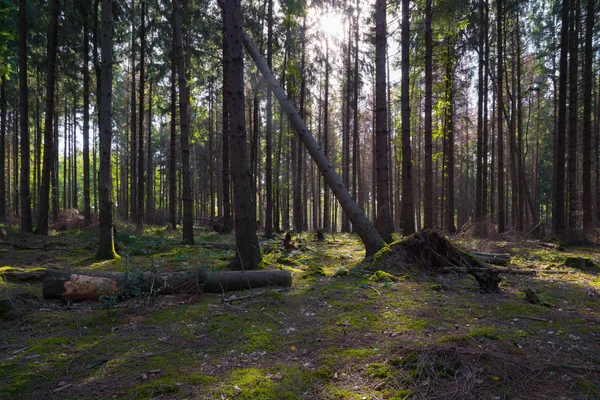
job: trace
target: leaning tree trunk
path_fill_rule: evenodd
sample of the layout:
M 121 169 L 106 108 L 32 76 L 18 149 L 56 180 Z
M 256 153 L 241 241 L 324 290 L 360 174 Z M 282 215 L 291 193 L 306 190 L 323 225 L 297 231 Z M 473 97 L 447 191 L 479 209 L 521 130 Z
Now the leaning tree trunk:
M 113 75 L 112 71 L 113 59 L 112 38 L 113 34 L 112 29 L 112 0 L 102 0 L 101 47 L 101 79 L 99 107 L 99 127 L 100 153 L 99 190 L 100 205 L 99 228 L 99 246 L 96 257 L 100 259 L 109 259 L 120 258 L 115 251 L 114 244 L 112 213 L 111 177 L 112 173 L 111 168 L 112 116 L 112 81 Z
M 58 18 L 59 10 L 59 0 L 54 0 L 50 2 L 50 20 L 47 49 L 48 59 L 48 69 L 46 79 L 46 107 L 44 133 L 44 148 L 42 178 L 40 190 L 40 201 L 38 215 L 38 224 L 36 228 L 36 233 L 44 235 L 48 235 L 48 225 L 50 206 L 50 174 L 53 167 L 54 143 L 54 134 L 53 129 L 54 115 L 53 115 L 55 95 L 55 81 L 57 45 Z
M 246 49 L 260 70 L 271 89 L 280 103 L 282 108 L 287 115 L 296 132 L 320 170 L 326 182 L 332 190 L 343 209 L 347 214 L 365 246 L 367 256 L 371 256 L 385 246 L 385 242 L 363 212 L 354 201 L 330 162 L 324 155 L 307 126 L 281 88 L 273 74 L 256 48 L 247 33 L 243 31 L 242 36 Z
M 234 189 L 234 210 L 235 218 L 236 256 L 229 268 L 250 270 L 256 268 L 262 260 L 256 230 L 255 206 L 252 201 L 252 180 L 248 157 L 244 105 L 244 73 L 242 39 L 242 26 L 240 6 L 240 0 L 224 0 L 224 23 L 227 47 L 225 53 L 228 59 L 227 66 L 228 81 L 224 95 L 229 96 L 230 100 L 230 129 L 231 173 Z

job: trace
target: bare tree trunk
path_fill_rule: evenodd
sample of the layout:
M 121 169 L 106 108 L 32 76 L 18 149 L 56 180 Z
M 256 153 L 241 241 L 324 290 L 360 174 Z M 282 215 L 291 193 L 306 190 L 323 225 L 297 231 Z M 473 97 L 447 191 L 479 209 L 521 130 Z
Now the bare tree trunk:
M 112 8 L 113 0 L 102 0 L 101 59 L 101 87 L 99 99 L 100 151 L 99 189 L 100 205 L 100 224 L 99 245 L 96 257 L 100 259 L 111 259 L 120 258 L 114 250 L 114 239 L 111 186 L 111 153 L 112 131 L 112 72 L 113 60 L 112 39 L 113 33 Z
M 154 205 L 154 171 L 152 155 L 152 115 L 152 95 L 153 83 L 150 79 L 149 83 L 148 106 L 147 141 L 147 161 L 146 176 L 147 180 L 146 185 L 146 221 L 149 223 L 153 223 L 154 213 L 153 209 Z
M 177 79 L 176 72 L 175 35 L 173 35 L 171 55 L 170 94 L 170 136 L 168 162 L 169 177 L 168 181 L 169 189 L 169 222 L 171 229 L 175 230 L 177 226 L 176 213 L 176 206 L 177 202 L 176 191 L 177 184 L 176 161 L 176 121 L 177 107 L 176 103 L 177 99 L 176 80 Z M 177 11 L 173 7 L 172 16 L 172 24 L 175 25 L 175 15 Z
M 193 221 L 192 179 L 190 165 L 189 130 L 189 121 L 190 117 L 189 108 L 189 101 L 190 95 L 186 79 L 183 49 L 183 40 L 181 24 L 181 11 L 177 0 L 173 0 L 173 6 L 175 14 L 174 21 L 175 43 L 175 50 L 177 59 L 179 86 L 180 118 L 181 140 L 182 172 L 183 174 L 183 190 L 182 194 L 183 206 L 183 242 L 187 244 L 194 244 Z
M 434 197 L 433 193 L 434 189 L 433 181 L 432 160 L 432 64 L 432 49 L 433 45 L 432 22 L 432 0 L 426 0 L 425 19 L 425 95 L 424 138 L 424 150 L 425 154 L 424 165 L 424 229 L 430 229 L 434 228 L 433 209 Z
M 44 135 L 44 149 L 42 179 L 40 190 L 40 202 L 38 212 L 38 223 L 36 229 L 36 233 L 44 235 L 48 235 L 48 226 L 50 202 L 49 203 L 50 187 L 50 177 L 53 166 L 54 146 L 54 136 L 53 127 L 54 117 L 53 113 L 54 107 L 55 94 L 57 42 L 59 4 L 59 0 L 54 0 L 50 2 L 48 42 L 47 46 L 48 68 L 46 78 L 46 105 Z
M 560 49 L 559 74 L 559 87 L 558 110 L 557 131 L 555 134 L 553 183 L 552 210 L 552 225 L 554 233 L 559 233 L 565 230 L 566 226 L 565 221 L 565 159 L 566 125 L 567 103 L 567 82 L 568 66 L 567 62 L 568 56 L 569 34 L 569 0 L 563 1 Z
M 234 195 L 236 250 L 236 257 L 229 266 L 233 269 L 240 269 L 251 270 L 258 266 L 262 258 L 256 232 L 255 208 L 252 203 L 251 188 L 251 177 L 248 159 L 244 107 L 244 76 L 242 34 L 242 26 L 240 6 L 240 0 L 223 0 L 225 34 L 227 38 L 225 53 L 227 57 L 228 80 L 225 92 L 230 98 L 231 146 L 231 174 L 234 185 Z
M 31 198 L 30 197 L 30 149 L 29 126 L 28 88 L 27 75 L 27 31 L 26 0 L 19 0 L 19 61 L 20 111 L 20 126 L 21 136 L 20 141 L 21 163 L 20 180 L 21 214 L 21 232 L 32 232 Z
M 591 119 L 592 115 L 593 55 L 593 33 L 595 17 L 594 19 L 594 0 L 587 0 L 587 6 L 585 43 L 584 82 L 583 109 L 582 158 L 582 182 L 583 230 L 589 232 L 593 230 L 594 226 L 594 220 L 592 206 L 591 167 L 591 146 L 592 128 Z
M 138 176 L 137 167 L 137 109 L 136 78 L 136 66 L 135 62 L 136 48 L 136 37 L 135 4 L 135 0 L 132 0 L 131 5 L 131 22 L 132 28 L 131 43 L 131 115 L 130 128 L 131 142 L 130 151 L 131 173 L 129 197 L 130 215 L 133 221 L 137 222 L 137 180 Z
M 568 102 L 569 126 L 567 134 L 568 149 L 567 162 L 567 190 L 568 200 L 567 204 L 568 214 L 568 228 L 572 230 L 577 229 L 578 217 L 578 201 L 577 197 L 578 185 L 577 163 L 578 109 L 578 66 L 580 61 L 578 55 L 579 10 L 580 10 L 579 0 L 569 0 L 571 17 L 570 26 L 569 51 L 569 97 Z
M 348 191 L 320 148 L 304 122 L 279 85 L 276 79 L 247 34 L 242 31 L 244 44 L 248 52 L 277 98 L 299 137 L 318 167 L 326 181 L 344 210 L 349 216 L 366 249 L 366 256 L 372 256 L 383 247 L 385 243 L 373 225 L 368 219 L 364 213 L 352 199 Z
M 296 174 L 297 172 L 296 182 L 294 190 L 294 227 L 297 233 L 304 231 L 304 221 L 303 214 L 304 214 L 302 198 L 303 179 L 305 159 L 302 145 L 298 143 L 297 150 L 297 159 Z M 306 34 L 306 13 L 303 17 L 303 24 L 301 34 L 301 59 L 300 74 L 301 78 L 300 89 L 300 117 L 304 120 L 306 117 L 305 109 L 306 87 Z M 304 192 L 306 192 L 306 181 L 304 184 L 305 189 Z
M 325 66 L 325 73 L 324 104 L 324 110 L 323 151 L 326 159 L 329 155 L 329 83 L 330 73 L 329 50 L 329 38 L 325 38 L 326 43 Z M 323 229 L 326 233 L 331 230 L 330 204 L 329 199 L 329 187 L 324 184 L 323 211 Z
M 84 216 L 86 224 L 91 223 L 90 173 L 89 140 L 89 93 L 90 89 L 89 74 L 89 20 L 88 5 L 84 2 L 83 6 L 84 10 L 83 15 L 84 22 L 83 53 L 83 133 L 83 164 L 84 208 Z
M 222 139 L 222 194 L 223 212 L 222 216 L 223 220 L 223 230 L 229 233 L 233 226 L 231 210 L 230 179 L 230 125 L 229 121 L 230 117 L 230 112 L 229 97 L 226 93 L 226 87 L 229 79 L 228 75 L 228 57 L 226 57 L 225 50 L 228 46 L 227 41 L 227 36 L 223 31 L 223 68 L 222 121 L 223 128 Z
M 497 44 L 497 77 L 498 81 L 497 90 L 497 123 L 498 125 L 497 140 L 497 223 L 498 233 L 503 233 L 505 230 L 504 173 L 504 154 L 502 114 L 504 106 L 503 101 L 503 14 L 503 10 L 502 6 L 503 0 L 497 0 L 497 33 L 498 37 Z
M 141 12 L 140 16 L 141 20 L 140 31 L 140 62 L 139 105 L 138 152 L 137 159 L 138 169 L 136 207 L 136 232 L 141 233 L 145 216 L 144 211 L 144 183 L 145 178 L 144 173 L 144 115 L 145 76 L 145 62 L 146 40 L 146 32 L 145 28 L 146 10 L 147 5 L 146 0 L 141 0 Z
M 6 94 L 6 74 L 3 73 L 0 77 L 1 82 L 0 85 L 0 222 L 4 222 L 7 216 L 6 197 L 7 192 L 6 187 L 6 172 L 5 168 L 6 156 L 6 134 L 7 118 L 6 107 L 7 103 Z
M 272 150 L 272 129 L 273 120 L 272 107 L 272 95 L 271 91 L 267 91 L 266 106 L 266 136 L 265 140 L 266 164 L 265 170 L 266 190 L 265 231 L 264 237 L 271 238 L 273 233 L 273 203 Z M 267 36 L 267 63 L 269 68 L 272 68 L 273 36 L 273 0 L 268 0 L 268 4 L 267 27 L 268 31 Z
M 445 161 L 447 174 L 447 187 L 445 215 L 445 229 L 450 233 L 456 232 L 455 217 L 455 196 L 454 173 L 455 161 L 454 138 L 454 121 L 455 117 L 454 112 L 454 90 L 453 86 L 454 80 L 454 61 L 453 63 L 454 54 L 453 50 L 454 44 L 452 40 L 448 39 L 447 47 L 448 45 L 446 72 L 445 81 L 446 79 L 446 97 L 447 105 L 445 118 L 446 122 L 445 134 L 446 142 Z
M 375 16 L 376 22 L 375 62 L 376 76 L 376 91 L 375 95 L 376 103 L 375 134 L 376 141 L 375 145 L 376 151 L 377 209 L 375 226 L 382 238 L 388 243 L 392 241 L 393 224 L 390 215 L 389 192 L 388 134 L 388 116 L 386 89 L 386 50 L 387 44 L 386 19 L 386 0 L 377 0 Z M 405 87 L 404 72 L 403 68 L 403 95 Z M 409 59 L 404 57 L 403 51 L 403 63 Z M 403 113 L 403 123 L 406 121 Z M 405 28 L 403 19 L 403 33 Z M 405 100 L 403 96 L 403 106 Z M 405 129 L 403 124 L 403 134 Z

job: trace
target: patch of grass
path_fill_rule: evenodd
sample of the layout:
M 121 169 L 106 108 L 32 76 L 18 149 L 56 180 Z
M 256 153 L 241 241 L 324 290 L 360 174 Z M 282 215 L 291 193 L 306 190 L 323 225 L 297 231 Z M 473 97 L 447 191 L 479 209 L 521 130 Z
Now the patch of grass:
M 303 279 L 308 280 L 326 276 L 326 274 L 322 266 L 316 265 L 312 265 L 300 276 L 302 280 Z
M 473 340 L 471 336 L 464 335 L 460 334 L 453 334 L 451 335 L 443 336 L 436 340 L 436 343 L 441 344 L 453 344 L 466 347 L 473 344 Z
M 223 389 L 222 394 L 229 398 L 253 400 L 295 400 L 300 398 L 297 394 L 290 390 L 284 389 L 263 371 L 257 368 L 249 368 L 245 369 L 237 369 L 232 372 Z
M 388 365 L 380 363 L 371 363 L 366 368 L 365 375 L 372 379 L 386 379 L 390 378 L 392 374 L 392 370 Z

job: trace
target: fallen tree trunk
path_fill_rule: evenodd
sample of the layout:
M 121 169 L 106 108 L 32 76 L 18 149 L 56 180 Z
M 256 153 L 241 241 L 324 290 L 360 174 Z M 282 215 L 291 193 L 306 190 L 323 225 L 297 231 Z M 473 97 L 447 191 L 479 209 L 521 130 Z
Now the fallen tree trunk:
M 264 271 L 236 271 L 208 272 L 198 271 L 163 274 L 156 274 L 149 272 L 119 273 L 98 273 L 70 271 L 47 269 L 43 282 L 43 296 L 47 299 L 57 299 L 74 301 L 97 300 L 104 296 L 116 296 L 122 299 L 143 295 L 180 294 L 218 293 L 236 290 L 250 289 L 267 286 L 290 287 L 292 282 L 291 272 L 282 270 Z
M 440 273 L 457 272 L 455 273 L 467 272 L 477 280 L 481 291 L 486 292 L 499 292 L 500 271 L 492 268 L 480 261 L 472 255 L 454 246 L 444 235 L 432 230 L 427 230 L 413 234 L 405 239 L 391 244 L 376 254 L 371 268 L 385 270 L 391 272 L 410 272 L 416 269 L 427 272 Z
M 509 254 L 482 253 L 478 252 L 470 253 L 480 261 L 491 264 L 498 265 L 505 265 L 509 263 L 511 259 L 511 255 Z
M 41 280 L 44 278 L 46 270 L 37 270 L 33 271 L 26 272 L 22 271 L 6 271 L 1 274 L 3 278 L 9 281 L 14 282 L 37 281 Z

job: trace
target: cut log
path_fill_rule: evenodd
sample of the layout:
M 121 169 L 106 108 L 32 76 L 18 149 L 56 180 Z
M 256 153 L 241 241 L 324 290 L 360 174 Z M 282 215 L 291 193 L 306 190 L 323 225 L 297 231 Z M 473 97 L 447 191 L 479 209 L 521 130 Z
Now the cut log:
M 285 270 L 263 271 L 228 271 L 208 273 L 203 271 L 184 272 L 165 274 L 154 274 L 149 272 L 129 273 L 99 273 L 83 272 L 48 269 L 45 275 L 43 285 L 43 296 L 47 299 L 57 299 L 74 301 L 97 300 L 102 296 L 117 296 L 121 300 L 139 295 L 182 294 L 218 293 L 236 290 L 248 290 L 260 287 L 269 286 L 290 287 L 292 282 L 291 272 Z
M 44 278 L 46 270 L 37 270 L 33 271 L 26 272 L 20 271 L 6 271 L 1 274 L 3 278 L 9 281 L 15 282 L 36 281 L 42 280 Z
M 454 246 L 444 235 L 432 230 L 425 230 L 409 236 L 403 240 L 393 243 L 383 249 L 375 255 L 371 268 L 394 272 L 399 272 L 403 273 L 410 272 L 416 269 L 433 273 L 466 272 L 473 276 L 479 284 L 480 290 L 484 292 L 499 292 L 500 272 L 492 268 L 480 261 L 472 255 Z

